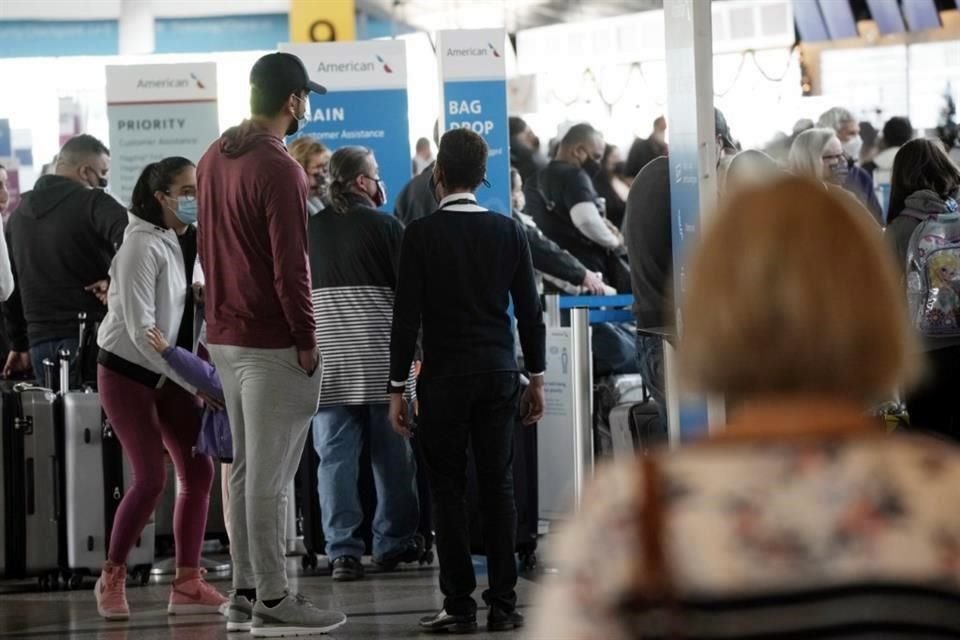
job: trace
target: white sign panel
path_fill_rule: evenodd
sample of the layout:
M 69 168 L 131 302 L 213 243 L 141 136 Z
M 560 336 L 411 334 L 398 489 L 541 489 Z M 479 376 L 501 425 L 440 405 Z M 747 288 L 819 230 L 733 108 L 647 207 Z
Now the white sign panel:
M 571 365 L 572 333 L 571 328 L 548 328 L 546 340 L 547 366 L 545 374 L 545 386 L 546 404 L 544 416 L 538 425 L 538 445 L 539 501 L 540 517 L 549 520 L 565 517 L 574 506 L 575 484 L 574 468 L 576 463 L 573 396 L 574 390 L 574 371 Z
M 162 65 L 108 66 L 106 70 L 108 114 L 110 128 L 111 168 L 109 179 L 113 193 L 125 204 L 129 204 L 131 193 L 138 177 L 147 164 L 172 156 L 182 156 L 196 163 L 219 134 L 217 99 L 217 76 L 215 62 Z

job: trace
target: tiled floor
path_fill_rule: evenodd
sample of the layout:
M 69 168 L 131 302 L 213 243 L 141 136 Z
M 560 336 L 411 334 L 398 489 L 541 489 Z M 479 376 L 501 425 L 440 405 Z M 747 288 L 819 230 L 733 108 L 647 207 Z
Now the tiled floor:
M 99 618 L 94 605 L 91 580 L 79 591 L 39 592 L 34 583 L 0 583 L 0 639 L 51 640 L 73 638 L 85 640 L 151 640 L 171 638 L 177 640 L 213 640 L 227 637 L 223 619 L 218 616 L 168 617 L 165 613 L 169 579 L 155 579 L 149 586 L 127 588 L 132 617 L 127 623 L 107 623 Z M 419 634 L 416 627 L 418 618 L 439 609 L 442 599 L 438 592 L 436 568 L 413 568 L 390 574 L 370 574 L 363 582 L 334 584 L 328 576 L 304 576 L 297 559 L 290 558 L 292 589 L 302 592 L 318 605 L 343 610 L 349 617 L 348 623 L 328 638 L 339 640 L 379 638 L 399 639 L 427 637 Z M 529 580 L 521 579 L 518 589 L 521 606 L 529 602 L 535 587 Z M 229 576 L 209 574 L 208 579 L 224 592 L 229 588 Z M 471 638 L 509 640 L 514 634 L 491 634 L 481 633 Z M 231 634 L 231 640 L 245 640 L 249 634 Z M 484 625 L 486 612 L 481 609 L 477 620 Z M 478 599 L 486 578 L 479 578 Z

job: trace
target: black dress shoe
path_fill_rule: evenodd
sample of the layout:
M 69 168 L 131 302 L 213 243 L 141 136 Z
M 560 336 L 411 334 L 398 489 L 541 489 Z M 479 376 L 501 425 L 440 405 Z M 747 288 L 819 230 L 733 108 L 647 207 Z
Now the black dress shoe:
M 523 627 L 524 623 L 524 618 L 520 613 L 515 610 L 509 612 L 499 607 L 491 607 L 488 615 L 487 624 L 487 630 L 492 632 L 501 631 L 508 631 Z
M 420 534 L 416 534 L 405 549 L 391 556 L 379 559 L 374 558 L 374 564 L 383 572 L 388 572 L 396 570 L 399 564 L 419 562 L 422 558 L 424 554 L 425 543 L 423 538 Z
M 421 631 L 428 633 L 434 633 L 445 632 L 459 634 L 466 634 L 475 633 L 478 628 L 475 614 L 459 615 L 454 615 L 448 614 L 444 609 L 434 615 L 422 618 L 419 624 Z

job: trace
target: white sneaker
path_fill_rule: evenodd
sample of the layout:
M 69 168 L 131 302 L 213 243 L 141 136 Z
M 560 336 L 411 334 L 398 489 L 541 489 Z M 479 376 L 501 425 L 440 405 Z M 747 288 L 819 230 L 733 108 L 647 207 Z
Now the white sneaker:
M 244 596 L 231 592 L 225 614 L 227 618 L 226 626 L 227 632 L 249 632 L 252 626 L 253 604 L 249 599 Z
M 328 633 L 346 623 L 347 617 L 343 613 L 318 609 L 311 604 L 300 594 L 289 594 L 273 608 L 268 608 L 259 600 L 253 608 L 252 636 L 265 638 L 302 636 Z

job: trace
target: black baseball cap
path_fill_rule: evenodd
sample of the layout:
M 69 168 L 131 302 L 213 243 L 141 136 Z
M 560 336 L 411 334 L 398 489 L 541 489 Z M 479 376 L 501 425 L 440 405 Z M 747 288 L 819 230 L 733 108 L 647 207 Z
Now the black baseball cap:
M 290 53 L 282 52 L 277 52 L 263 56 L 254 64 L 250 74 L 250 84 L 257 89 L 269 95 L 274 95 L 279 98 L 300 91 L 307 90 L 321 95 L 327 92 L 326 88 L 319 84 L 310 80 L 307 70 L 300 58 Z

